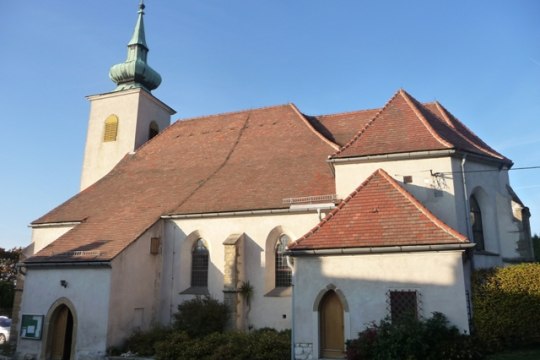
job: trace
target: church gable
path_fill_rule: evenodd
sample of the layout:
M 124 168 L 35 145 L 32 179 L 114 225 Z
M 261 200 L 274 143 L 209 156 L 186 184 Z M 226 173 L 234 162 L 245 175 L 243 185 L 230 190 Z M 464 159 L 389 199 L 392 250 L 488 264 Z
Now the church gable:
M 306 250 L 373 247 L 407 246 L 416 245 L 464 244 L 468 243 L 467 239 L 437 218 L 426 208 L 403 188 L 383 170 L 379 169 L 375 172 L 317 226 L 289 247 L 292 252 Z
M 334 154 L 332 158 L 344 158 L 415 152 L 443 150 L 456 150 L 475 154 L 507 163 L 512 162 L 492 149 L 467 128 L 438 103 L 421 104 L 401 88 L 376 115 L 346 144 L 339 151 Z

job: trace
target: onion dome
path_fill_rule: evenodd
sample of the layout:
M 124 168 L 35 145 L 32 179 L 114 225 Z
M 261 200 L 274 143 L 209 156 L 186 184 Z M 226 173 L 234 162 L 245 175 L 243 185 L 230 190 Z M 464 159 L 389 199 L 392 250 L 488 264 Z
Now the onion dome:
M 151 68 L 147 63 L 147 55 L 149 50 L 146 43 L 143 18 L 145 5 L 140 1 L 138 13 L 138 17 L 132 37 L 128 45 L 128 49 L 127 58 L 125 62 L 112 66 L 109 72 L 110 79 L 117 84 L 115 91 L 136 88 L 143 88 L 149 91 L 156 89 L 161 84 L 161 77 L 158 72 Z

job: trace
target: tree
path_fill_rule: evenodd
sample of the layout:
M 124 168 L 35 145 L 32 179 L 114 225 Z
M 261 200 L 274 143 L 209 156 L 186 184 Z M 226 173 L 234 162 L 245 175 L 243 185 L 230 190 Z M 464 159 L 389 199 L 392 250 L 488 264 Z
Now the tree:
M 17 272 L 16 265 L 22 253 L 22 248 L 14 248 L 10 250 L 6 250 L 0 247 L 0 308 L 11 309 L 13 305 L 13 300 L 16 282 Z
M 534 253 L 534 257 L 536 261 L 540 261 L 540 236 L 537 234 L 535 234 L 532 238 Z

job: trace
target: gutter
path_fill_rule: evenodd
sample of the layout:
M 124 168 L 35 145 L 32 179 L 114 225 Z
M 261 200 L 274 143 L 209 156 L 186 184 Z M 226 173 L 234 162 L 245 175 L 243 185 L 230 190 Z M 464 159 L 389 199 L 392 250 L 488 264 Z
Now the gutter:
M 253 210 L 240 211 L 222 212 L 187 214 L 180 214 L 162 215 L 160 219 L 180 219 L 203 218 L 226 217 L 254 215 L 268 215 L 279 214 L 300 213 L 317 212 L 321 210 L 331 210 L 335 208 L 335 204 L 320 204 L 320 207 L 315 204 L 309 204 L 309 205 L 298 207 L 294 207 L 282 209 Z
M 463 250 L 475 247 L 475 243 L 455 243 L 453 244 L 416 245 L 380 247 L 363 247 L 347 248 L 325 249 L 288 250 L 283 254 L 295 257 L 308 256 L 318 256 L 341 255 L 351 255 L 374 254 L 385 254 L 394 253 L 415 252 L 438 251 Z
M 68 226 L 74 226 L 78 225 L 82 223 L 82 221 L 72 221 L 70 222 L 63 222 L 45 223 L 33 224 L 27 225 L 31 228 L 45 228 L 49 227 Z
M 429 151 L 408 152 L 404 153 L 395 153 L 379 155 L 373 155 L 357 157 L 343 158 L 332 158 L 327 160 L 329 163 L 335 163 L 365 161 L 396 160 L 411 159 L 431 157 L 440 157 L 444 156 L 453 155 L 456 153 L 456 150 L 431 150 Z
M 91 267 L 111 267 L 111 261 L 70 261 L 68 262 L 29 262 L 17 263 L 17 268 L 48 268 L 69 267 L 78 267 L 82 266 Z

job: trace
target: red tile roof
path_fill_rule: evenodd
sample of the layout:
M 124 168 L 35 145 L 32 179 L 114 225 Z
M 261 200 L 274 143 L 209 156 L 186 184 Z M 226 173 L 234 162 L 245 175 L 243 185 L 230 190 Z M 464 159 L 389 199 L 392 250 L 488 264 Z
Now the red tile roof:
M 320 135 L 292 104 L 206 117 L 177 122 L 142 147 L 133 155 L 128 155 L 105 177 L 33 223 L 37 224 L 73 221 L 84 221 L 41 251 L 28 261 L 108 260 L 113 258 L 165 214 L 180 214 L 284 208 L 283 198 L 330 194 L 335 194 L 334 178 L 326 160 L 329 154 L 337 150 L 338 146 L 330 142 Z M 74 256 L 74 251 L 85 251 Z
M 401 89 L 383 108 L 339 114 L 309 117 L 302 114 L 291 104 L 184 120 L 177 122 L 137 150 L 136 154 L 128 155 L 105 177 L 34 222 L 34 225 L 77 221 L 82 222 L 27 261 L 69 261 L 110 260 L 135 240 L 164 215 L 205 213 L 286 208 L 282 199 L 332 194 L 336 193 L 332 171 L 325 160 L 335 152 L 337 157 L 456 147 L 498 159 L 507 160 L 484 143 L 439 104 L 420 104 Z M 354 139 L 347 143 L 347 139 L 355 135 Z M 346 143 L 344 147 L 336 153 L 340 146 Z
M 301 238 L 289 246 L 290 251 L 302 250 L 348 248 L 446 244 L 467 243 L 467 238 L 442 222 L 383 170 L 379 169 L 367 179 L 348 197 L 340 203 L 338 207 L 326 216 L 322 222 Z
M 476 154 L 510 164 L 512 162 L 489 147 L 453 116 L 437 103 L 433 104 L 421 104 L 403 90 L 399 90 L 381 110 L 346 144 L 332 156 L 336 158 L 359 157 L 365 156 L 452 149 Z

